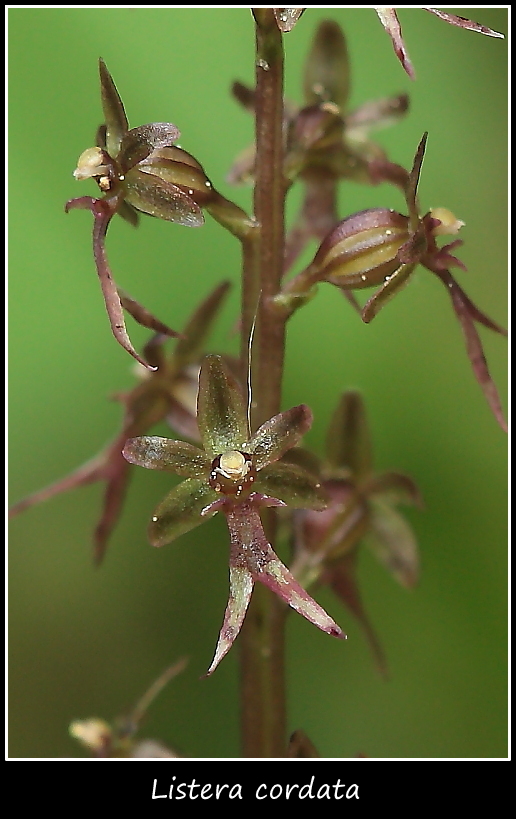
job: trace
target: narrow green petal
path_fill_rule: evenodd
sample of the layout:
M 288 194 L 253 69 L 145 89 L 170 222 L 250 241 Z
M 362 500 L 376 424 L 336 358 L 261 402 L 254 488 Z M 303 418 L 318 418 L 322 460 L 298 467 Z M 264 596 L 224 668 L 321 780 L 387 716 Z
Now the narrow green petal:
M 201 517 L 202 510 L 220 496 L 202 479 L 188 478 L 172 490 L 156 509 L 148 529 L 150 543 L 154 546 L 162 546 L 194 528 L 206 520 L 208 516 Z
M 327 499 L 325 493 L 317 479 L 300 467 L 288 464 L 276 463 L 261 469 L 254 484 L 255 491 L 281 500 L 289 506 L 296 508 L 309 508 L 321 510 L 327 507 Z
M 299 405 L 285 412 L 278 414 L 263 424 L 252 436 L 248 445 L 248 451 L 254 455 L 255 465 L 258 470 L 271 463 L 280 459 L 283 454 L 298 443 L 311 426 L 313 418 L 311 410 L 305 405 Z
M 414 533 L 409 525 L 399 513 L 387 504 L 375 499 L 370 499 L 370 529 L 366 538 L 366 542 L 375 553 L 379 560 L 401 585 L 410 588 L 416 584 L 419 576 L 419 564 L 418 547 Z
M 150 469 L 169 471 L 184 477 L 192 478 L 207 477 L 209 472 L 211 461 L 203 451 L 188 443 L 157 436 L 143 436 L 130 439 L 126 442 L 123 452 L 124 457 L 131 463 Z
M 359 480 L 370 473 L 372 469 L 372 443 L 366 415 L 365 407 L 361 394 L 357 391 L 347 391 L 342 395 L 339 403 L 332 417 L 328 431 L 326 447 L 326 458 L 329 466 L 348 469 L 355 479 Z
M 204 222 L 204 218 L 198 205 L 178 187 L 162 180 L 158 177 L 134 168 L 126 173 L 126 201 L 136 209 L 150 215 L 186 226 L 193 227 L 201 226 Z
M 221 357 L 210 355 L 205 358 L 202 365 L 199 380 L 198 409 L 198 423 L 201 436 L 206 452 L 213 456 L 229 450 L 242 450 L 248 439 L 248 427 L 246 410 L 242 392 Z
M 118 160 L 122 168 L 127 171 L 139 162 L 147 158 L 154 149 L 172 146 L 180 137 L 180 132 L 175 125 L 168 123 L 151 123 L 129 130 L 122 139 Z
M 106 128 L 106 147 L 107 151 L 111 157 L 116 158 L 119 150 L 122 139 L 128 128 L 128 123 L 123 104 L 117 90 L 112 78 L 103 60 L 99 59 L 99 70 L 100 76 L 102 105 Z

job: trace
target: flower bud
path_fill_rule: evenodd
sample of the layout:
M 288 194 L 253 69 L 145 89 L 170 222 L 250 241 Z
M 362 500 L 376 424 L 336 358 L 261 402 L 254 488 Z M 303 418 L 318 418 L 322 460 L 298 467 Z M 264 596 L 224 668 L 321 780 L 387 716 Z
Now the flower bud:
M 408 218 L 392 210 L 379 208 L 367 210 L 354 214 L 338 224 L 323 241 L 311 266 L 318 270 L 318 278 L 339 286 L 354 289 L 365 288 L 379 284 L 394 273 L 401 266 L 397 251 L 410 239 L 409 222 Z
M 153 150 L 149 156 L 138 164 L 138 170 L 158 177 L 167 183 L 170 183 L 178 187 L 191 198 L 198 205 L 203 207 L 210 203 L 216 196 L 211 183 L 200 164 L 195 158 L 181 148 L 167 146 Z

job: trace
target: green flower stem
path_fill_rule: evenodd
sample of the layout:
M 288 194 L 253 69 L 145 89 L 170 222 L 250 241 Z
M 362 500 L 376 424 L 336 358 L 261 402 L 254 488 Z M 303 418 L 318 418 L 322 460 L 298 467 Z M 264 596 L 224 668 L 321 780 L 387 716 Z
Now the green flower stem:
M 244 243 L 243 303 L 241 336 L 242 340 L 242 364 L 246 367 L 249 338 L 255 314 L 257 319 L 253 347 L 252 370 L 252 431 L 280 411 L 285 341 L 285 317 L 270 308 L 269 299 L 279 292 L 284 262 L 284 214 L 286 187 L 283 175 L 283 50 L 282 37 L 271 9 L 253 9 L 256 22 L 256 178 L 254 194 L 254 214 L 259 226 L 255 236 Z M 286 720 L 284 666 L 284 625 L 287 607 L 266 588 L 257 583 L 241 633 L 241 706 L 242 752 L 244 757 L 266 758 L 283 757 L 286 752 Z M 273 510 L 264 510 L 263 521 L 268 540 L 273 544 L 276 525 Z

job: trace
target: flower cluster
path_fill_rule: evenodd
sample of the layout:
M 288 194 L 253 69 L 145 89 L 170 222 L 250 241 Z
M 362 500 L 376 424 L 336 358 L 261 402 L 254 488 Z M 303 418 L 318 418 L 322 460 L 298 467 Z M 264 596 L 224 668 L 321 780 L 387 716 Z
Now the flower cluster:
M 214 658 L 207 673 L 211 674 L 231 647 L 241 628 L 255 581 L 261 582 L 312 623 L 333 636 L 345 637 L 338 625 L 307 593 L 276 555 L 266 537 L 260 517 L 260 510 L 263 506 L 323 509 L 326 502 L 320 483 L 301 467 L 279 461 L 283 455 L 298 443 L 311 425 L 312 415 L 308 407 L 301 405 L 275 416 L 261 426 L 254 434 L 250 434 L 247 412 L 241 390 L 221 358 L 209 355 L 203 362 L 199 380 L 198 423 L 203 449 L 184 442 L 153 436 L 136 437 L 125 444 L 123 455 L 129 462 L 148 468 L 171 471 L 186 479 L 172 490 L 156 509 L 149 527 L 149 540 L 153 546 L 162 546 L 195 527 L 219 511 L 224 512 L 230 533 L 230 590 L 228 603 Z

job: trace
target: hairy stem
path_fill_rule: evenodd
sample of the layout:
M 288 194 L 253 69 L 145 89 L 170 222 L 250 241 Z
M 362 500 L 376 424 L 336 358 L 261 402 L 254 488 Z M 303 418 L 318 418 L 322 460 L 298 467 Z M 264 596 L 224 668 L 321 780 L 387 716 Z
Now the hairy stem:
M 280 411 L 285 339 L 285 317 L 269 307 L 269 299 L 279 291 L 284 262 L 284 213 L 286 186 L 283 175 L 283 51 L 282 36 L 277 26 L 272 9 L 253 9 L 256 22 L 256 177 L 254 195 L 254 214 L 258 224 L 257 232 L 244 245 L 244 261 L 241 340 L 242 361 L 245 366 L 251 329 L 256 314 L 256 327 L 253 345 L 251 422 L 253 430 Z M 286 606 L 266 588 L 255 588 L 241 635 L 241 704 L 243 757 L 268 758 L 285 756 L 286 732 L 284 669 L 284 627 Z M 263 521 L 268 540 L 273 543 L 276 528 L 274 510 L 264 510 Z

